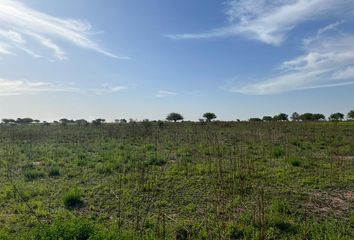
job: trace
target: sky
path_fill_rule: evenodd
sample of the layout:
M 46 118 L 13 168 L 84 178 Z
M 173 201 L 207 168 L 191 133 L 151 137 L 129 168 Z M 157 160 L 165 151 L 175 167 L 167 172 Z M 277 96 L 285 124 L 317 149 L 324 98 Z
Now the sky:
M 144 1 L 138 0 L 0 0 L 0 118 L 30 117 L 42 120 L 51 121 L 63 118 L 92 120 L 96 118 L 104 118 L 110 121 L 123 118 L 144 119 L 164 119 L 169 112 L 179 112 L 188 120 L 198 120 L 204 112 L 214 112 L 220 120 L 232 120 L 295 112 L 316 112 L 328 115 L 335 112 L 347 113 L 354 108 L 354 0 L 148 0 Z

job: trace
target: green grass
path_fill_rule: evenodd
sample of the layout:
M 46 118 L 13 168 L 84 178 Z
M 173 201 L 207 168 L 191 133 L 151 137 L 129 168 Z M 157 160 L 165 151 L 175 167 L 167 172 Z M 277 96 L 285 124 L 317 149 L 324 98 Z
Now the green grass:
M 207 239 L 319 239 L 338 240 L 354 239 L 354 174 L 354 122 L 339 123 L 321 122 L 242 122 L 238 123 L 214 122 L 208 124 L 192 123 L 161 123 L 146 122 L 125 124 L 104 124 L 100 126 L 42 125 L 0 126 L 0 239 Z
M 78 208 L 82 206 L 83 205 L 83 201 L 81 196 L 81 192 L 78 188 L 74 188 L 72 189 L 71 189 L 64 195 L 63 200 L 65 207 L 69 209 Z

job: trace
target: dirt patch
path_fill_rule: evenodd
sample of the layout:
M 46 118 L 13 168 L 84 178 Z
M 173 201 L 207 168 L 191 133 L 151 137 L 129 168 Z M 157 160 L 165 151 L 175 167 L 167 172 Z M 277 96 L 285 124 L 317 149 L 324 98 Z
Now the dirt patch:
M 349 190 L 335 190 L 331 191 L 318 191 L 311 194 L 309 202 L 306 205 L 306 209 L 310 212 L 315 214 L 328 215 L 334 215 L 338 217 L 346 215 L 353 207 L 354 199 L 354 192 Z

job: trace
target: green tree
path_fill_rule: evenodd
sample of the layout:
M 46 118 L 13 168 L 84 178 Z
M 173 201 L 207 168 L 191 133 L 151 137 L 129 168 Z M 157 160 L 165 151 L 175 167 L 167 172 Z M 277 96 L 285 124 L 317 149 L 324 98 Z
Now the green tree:
M 94 120 L 92 122 L 93 125 L 97 126 L 102 125 L 105 121 L 105 119 L 99 119 L 101 118 Z
M 13 119 L 2 119 L 2 122 L 6 124 L 13 123 L 17 122 Z
M 212 120 L 217 118 L 217 117 L 214 113 L 208 112 L 206 113 L 204 113 L 203 116 L 206 120 L 207 122 L 211 122 Z
M 274 117 L 273 119 L 276 121 L 288 121 L 288 115 L 284 113 L 281 113 L 275 116 Z
M 313 115 L 313 119 L 314 121 L 318 121 L 325 120 L 326 119 L 325 115 L 318 113 L 314 114 Z
M 344 114 L 337 112 L 338 113 L 334 113 L 330 115 L 329 120 L 334 121 L 340 121 L 344 119 Z
M 250 117 L 249 122 L 260 122 L 263 120 L 259 118 L 251 118 Z
M 261 119 L 264 121 L 268 122 L 273 120 L 274 119 L 270 116 L 265 116 Z
M 169 114 L 168 115 L 166 118 L 166 120 L 176 122 L 184 119 L 184 118 L 181 114 L 173 112 Z
M 316 114 L 310 113 L 303 113 L 305 114 L 301 114 L 299 118 L 300 119 L 303 121 L 316 121 L 325 120 L 325 116 L 323 114 L 317 113 Z
M 300 119 L 300 115 L 296 112 L 294 112 L 291 116 L 292 121 L 299 121 Z
M 33 119 L 31 118 L 17 118 L 16 123 L 21 124 L 28 124 L 33 123 Z
M 354 120 L 354 110 L 352 110 L 347 114 L 347 118 L 351 120 Z

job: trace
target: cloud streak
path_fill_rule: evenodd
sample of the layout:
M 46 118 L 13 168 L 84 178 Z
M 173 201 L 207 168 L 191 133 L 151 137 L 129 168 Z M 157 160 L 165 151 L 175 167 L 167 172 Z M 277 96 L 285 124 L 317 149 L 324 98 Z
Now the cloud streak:
M 159 90 L 157 94 L 155 96 L 159 98 L 163 98 L 171 96 L 173 96 L 177 95 L 177 93 L 164 90 Z
M 115 85 L 113 86 L 107 83 L 105 83 L 99 88 L 92 88 L 88 89 L 88 92 L 93 93 L 96 95 L 101 95 L 109 93 L 117 93 L 128 89 L 128 87 L 127 86 L 119 85 Z
M 66 59 L 66 54 L 57 43 L 53 42 L 59 40 L 69 43 L 78 47 L 95 51 L 99 53 L 113 58 L 122 59 L 129 59 L 129 57 L 116 55 L 105 49 L 92 40 L 91 28 L 90 24 L 82 21 L 55 17 L 31 8 L 24 4 L 13 0 L 0 0 L 0 39 L 5 40 L 14 48 L 23 50 L 28 49 L 27 53 L 32 56 L 39 55 L 34 53 L 34 50 L 30 49 L 29 42 L 34 39 L 44 48 L 46 48 L 53 52 L 53 56 L 57 59 L 62 60 Z
M 34 94 L 46 92 L 78 92 L 81 91 L 77 88 L 63 86 L 48 82 L 31 81 L 25 80 L 17 80 L 1 79 L 0 77 L 0 96 L 19 95 L 30 94 Z
M 242 36 L 268 44 L 279 46 L 286 38 L 288 33 L 298 25 L 309 20 L 320 18 L 329 14 L 336 14 L 341 11 L 343 15 L 343 9 L 349 12 L 354 9 L 354 6 L 350 0 L 261 0 L 230 0 L 227 4 L 227 8 L 226 15 L 230 23 L 226 26 L 209 31 L 198 33 L 176 34 L 168 34 L 166 37 L 177 40 L 184 39 L 197 39 L 219 37 L 238 36 Z
M 117 93 L 128 89 L 128 86 L 116 85 L 113 86 L 108 84 L 104 84 L 100 87 L 94 88 L 83 88 L 75 87 L 75 85 L 69 84 L 61 84 L 50 82 L 37 81 L 23 80 L 12 80 L 8 79 L 0 78 L 0 96 L 16 96 L 21 95 L 36 94 L 52 92 L 63 93 L 89 94 L 101 95 L 111 93 Z
M 288 61 L 284 61 L 278 69 L 278 73 L 271 77 L 262 81 L 242 86 L 234 86 L 228 89 L 231 91 L 247 94 L 254 94 L 258 95 L 273 94 L 294 90 L 341 86 L 354 84 L 354 34 L 335 34 L 337 35 L 329 34 L 326 35 L 320 34 L 313 38 L 307 39 L 304 42 L 305 53 L 302 55 Z

